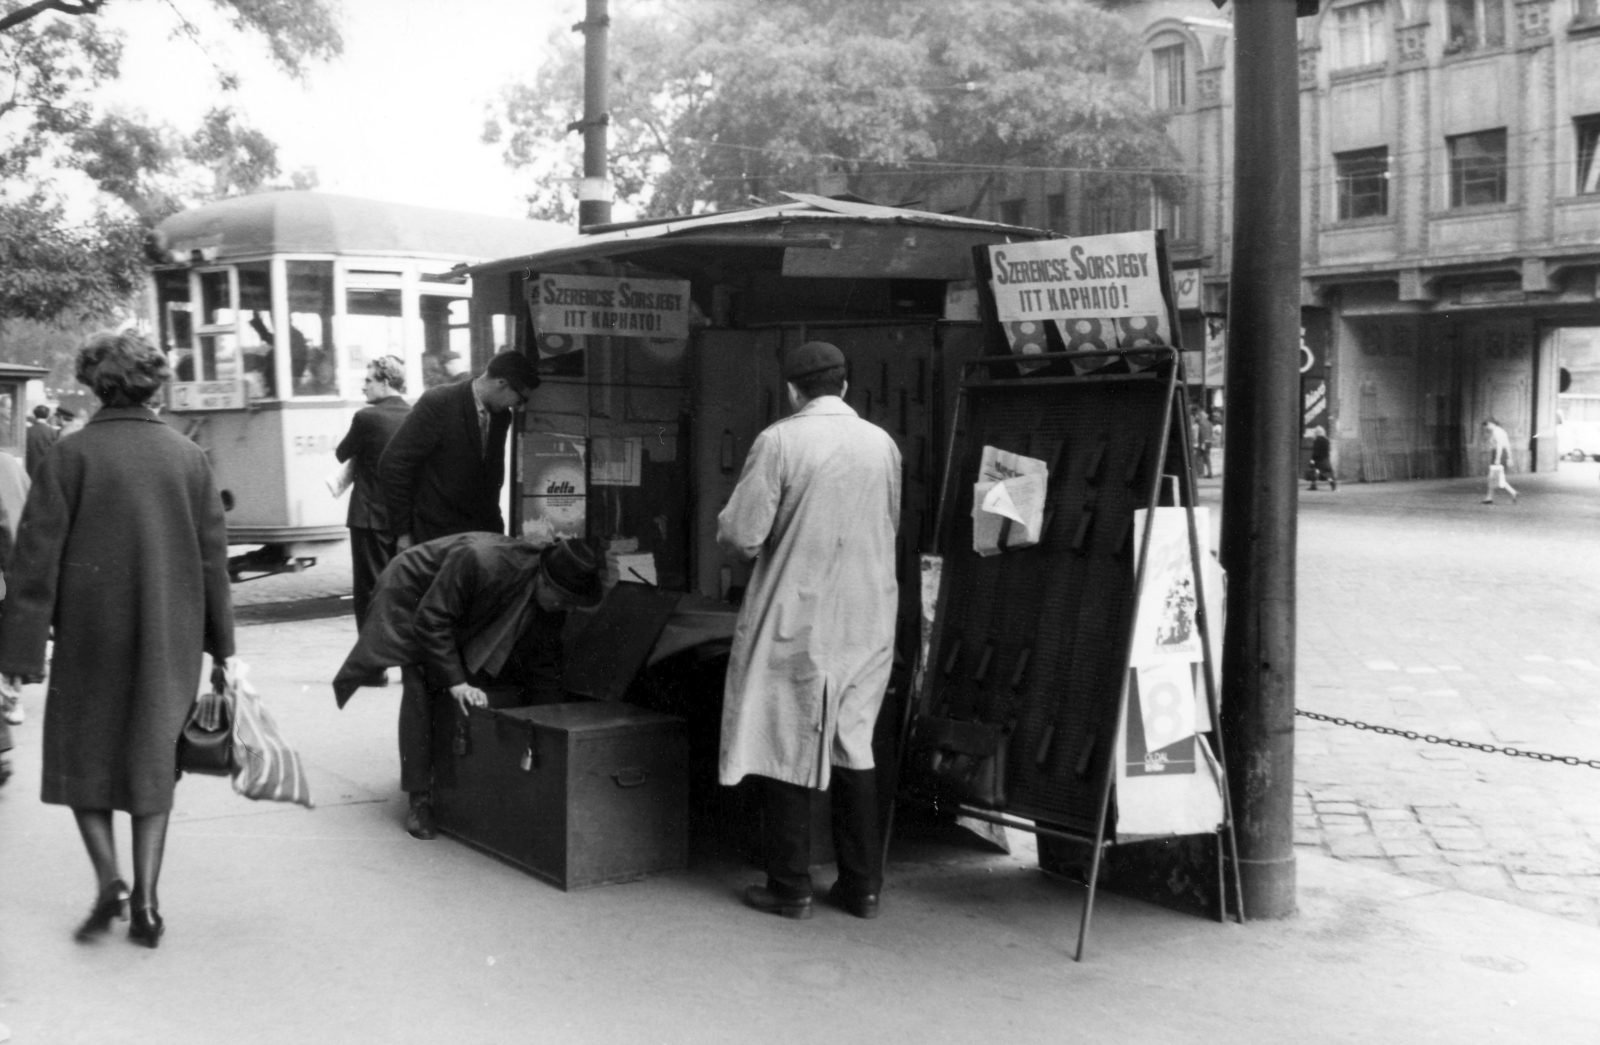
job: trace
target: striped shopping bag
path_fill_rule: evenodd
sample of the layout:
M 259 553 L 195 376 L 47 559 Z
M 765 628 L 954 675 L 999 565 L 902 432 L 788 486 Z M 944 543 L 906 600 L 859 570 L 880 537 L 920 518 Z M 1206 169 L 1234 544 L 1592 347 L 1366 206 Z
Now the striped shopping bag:
M 274 720 L 262 704 L 257 693 L 248 680 L 248 665 L 233 657 L 225 666 L 227 692 L 232 704 L 234 729 L 234 756 L 238 766 L 232 778 L 234 791 L 250 799 L 297 803 L 308 808 L 312 807 L 303 761 L 299 755 L 285 743 Z

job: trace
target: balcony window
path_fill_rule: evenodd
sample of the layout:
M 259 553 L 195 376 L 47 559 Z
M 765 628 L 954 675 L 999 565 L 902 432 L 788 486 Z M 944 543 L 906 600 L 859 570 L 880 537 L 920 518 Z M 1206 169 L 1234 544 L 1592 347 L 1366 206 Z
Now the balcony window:
M 1171 111 L 1183 109 L 1186 104 L 1186 63 L 1184 46 L 1180 44 L 1158 47 L 1152 51 L 1152 87 L 1151 104 L 1157 111 Z
M 1386 216 L 1388 211 L 1389 157 L 1387 147 L 1376 148 L 1336 154 L 1335 158 L 1338 199 L 1338 220 L 1343 221 Z
M 1577 166 L 1576 191 L 1580 194 L 1591 194 L 1600 193 L 1600 115 L 1591 115 L 1574 120 L 1577 150 Z
M 1504 0 L 1447 0 L 1447 40 L 1445 52 L 1452 53 L 1504 46 L 1505 41 L 1505 21 Z
M 1505 203 L 1507 198 L 1507 143 L 1506 132 L 1504 128 L 1447 138 L 1450 174 L 1450 207 L 1456 208 Z
M 1389 32 L 1385 0 L 1378 0 L 1334 9 L 1333 22 L 1331 69 L 1343 69 L 1380 64 L 1387 60 L 1387 43 Z

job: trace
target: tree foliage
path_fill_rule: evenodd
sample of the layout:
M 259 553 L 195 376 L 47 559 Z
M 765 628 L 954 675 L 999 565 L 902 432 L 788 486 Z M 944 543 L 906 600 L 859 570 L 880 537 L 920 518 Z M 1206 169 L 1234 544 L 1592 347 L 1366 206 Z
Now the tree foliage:
M 107 314 L 126 302 L 139 285 L 145 234 L 158 221 L 183 207 L 268 186 L 280 175 L 275 144 L 228 104 L 211 109 L 198 127 L 184 132 L 139 114 L 105 110 L 97 101 L 96 89 L 117 77 L 125 42 L 102 22 L 105 0 L 0 0 L 0 291 L 0 319 L 66 320 Z M 310 63 L 335 58 L 342 50 L 334 0 L 207 0 L 230 30 L 258 41 L 285 75 L 302 78 Z M 199 0 L 127 0 L 173 20 L 174 32 L 202 42 L 205 34 L 183 11 L 203 8 Z M 219 68 L 219 83 L 225 92 L 238 86 L 238 75 Z M 85 207 L 75 189 L 85 182 L 94 189 L 95 201 Z
M 1021 166 L 1101 171 L 1095 189 L 1112 196 L 1174 186 L 1176 154 L 1135 80 L 1140 42 L 1127 22 L 1088 0 L 701 0 L 689 6 L 636 0 L 616 5 L 610 34 L 610 165 L 618 197 L 653 215 L 727 207 L 786 188 L 811 188 L 823 174 L 857 192 L 882 184 L 891 171 L 900 198 L 922 196 L 938 179 Z M 554 33 L 534 81 L 508 86 L 490 112 L 484 140 L 503 143 L 506 163 L 531 177 L 530 210 L 563 221 L 571 215 L 571 177 L 578 168 L 578 144 L 566 127 L 582 115 L 582 36 Z

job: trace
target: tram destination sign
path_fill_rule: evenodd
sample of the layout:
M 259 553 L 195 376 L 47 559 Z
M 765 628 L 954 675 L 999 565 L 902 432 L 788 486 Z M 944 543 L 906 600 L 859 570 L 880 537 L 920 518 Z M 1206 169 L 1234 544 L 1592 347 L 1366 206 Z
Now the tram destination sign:
M 169 409 L 176 411 L 243 410 L 247 405 L 245 385 L 240 381 L 200 381 L 196 382 L 174 382 L 168 385 L 168 397 Z
M 689 289 L 688 281 L 599 276 L 546 274 L 526 284 L 529 303 L 539 333 L 671 339 L 688 337 Z

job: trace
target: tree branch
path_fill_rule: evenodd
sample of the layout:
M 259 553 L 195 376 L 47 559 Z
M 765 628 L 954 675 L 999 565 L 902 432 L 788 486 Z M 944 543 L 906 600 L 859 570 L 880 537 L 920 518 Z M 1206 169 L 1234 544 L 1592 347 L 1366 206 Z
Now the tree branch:
M 103 6 L 105 0 L 39 0 L 34 1 L 0 18 L 0 33 L 32 19 L 45 11 L 53 10 L 70 15 L 78 16 L 94 14 Z

